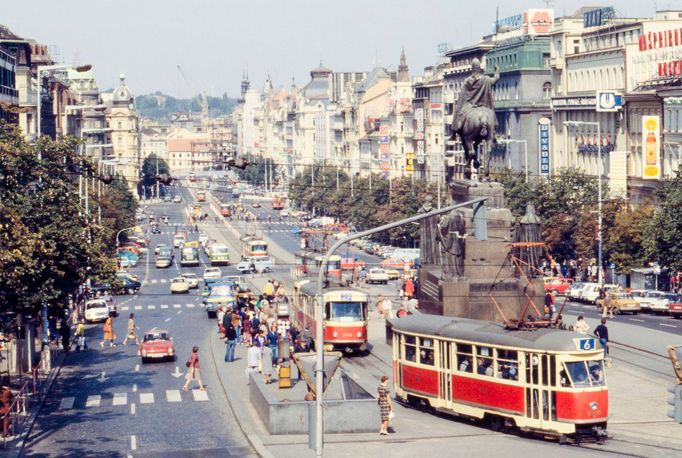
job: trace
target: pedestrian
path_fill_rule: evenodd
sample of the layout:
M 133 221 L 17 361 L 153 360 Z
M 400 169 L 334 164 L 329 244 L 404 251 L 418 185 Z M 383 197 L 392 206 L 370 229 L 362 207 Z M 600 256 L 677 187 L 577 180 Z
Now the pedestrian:
M 586 335 L 588 330 L 589 330 L 589 325 L 585 322 L 584 318 L 582 315 L 578 316 L 576 322 L 573 327 L 574 331 L 584 335 Z
M 544 309 L 546 317 L 550 320 L 552 319 L 553 314 L 554 302 L 554 298 L 551 291 L 547 291 L 545 294 L 544 298 L 544 302 L 545 306 Z
M 602 318 L 606 318 L 608 312 L 609 318 L 613 318 L 614 316 L 613 305 L 613 300 L 610 293 L 605 295 L 607 296 L 603 299 L 602 304 Z
M 247 366 L 246 370 L 247 384 L 249 379 L 251 372 L 257 371 L 260 363 L 261 353 L 260 349 L 256 346 L 250 343 L 249 342 L 247 353 Z
M 380 435 L 388 435 L 388 429 L 389 419 L 393 417 L 392 413 L 393 409 L 392 402 L 390 398 L 390 390 L 387 385 L 388 383 L 389 377 L 384 375 L 381 379 L 381 383 L 377 389 L 378 395 L 378 402 L 380 410 L 381 420 L 381 424 Z
M 134 340 L 136 345 L 139 345 L 139 340 L 136 333 L 137 327 L 135 323 L 135 317 L 134 313 L 130 313 L 127 325 L 127 334 L 125 339 L 123 340 L 122 345 L 126 346 L 129 339 Z
M 411 277 L 408 277 L 406 281 L 405 280 L 404 289 L 405 297 L 410 298 L 414 295 L 414 285 L 413 281 Z
M 106 320 L 103 327 L 104 336 L 102 341 L 99 346 L 104 347 L 106 342 L 110 342 L 109 343 L 110 348 L 115 346 L 115 340 L 116 336 L 113 327 L 113 313 L 109 313 L 109 315 Z
M 392 302 L 389 297 L 385 297 L 382 304 L 382 307 L 384 315 L 383 318 L 389 319 L 393 317 L 392 310 Z
M 237 333 L 233 325 L 230 323 L 226 330 L 226 343 L 227 347 L 226 350 L 225 359 L 224 357 L 225 362 L 234 362 L 234 353 L 237 340 Z
M 186 367 L 188 368 L 188 372 L 185 376 L 185 382 L 183 386 L 183 391 L 188 391 L 190 382 L 195 379 L 199 385 L 201 391 L 205 391 L 205 388 L 202 382 L 200 374 L 200 366 L 198 354 L 199 348 L 198 346 L 194 346 L 191 353 L 190 357 L 186 363 Z
M 78 324 L 76 328 L 75 334 L 76 342 L 76 351 L 80 353 L 81 347 L 85 350 L 87 350 L 87 344 L 85 338 L 85 320 L 81 319 Z
M 238 341 L 240 340 L 241 322 L 242 322 L 239 314 L 238 311 L 233 311 L 231 317 L 231 324 L 234 328 L 236 333 L 236 340 Z
M 365 287 L 366 283 L 367 273 L 365 266 L 362 266 L 360 271 L 359 273 L 360 281 L 360 285 L 361 287 Z
M 222 318 L 220 322 L 220 327 L 219 329 L 221 333 L 221 338 L 226 338 L 226 334 L 227 330 L 231 324 L 232 318 L 232 317 L 231 313 L 229 309 L 225 309 Z
M 405 304 L 401 304 L 396 314 L 397 317 L 400 318 L 408 315 L 407 309 Z
M 596 327 L 594 333 L 595 336 L 598 337 L 604 349 L 604 360 L 606 360 L 609 353 L 608 343 L 609 341 L 608 330 L 606 326 L 607 321 L 605 317 L 601 319 L 601 324 Z
M 65 353 L 70 353 L 70 348 L 71 330 L 66 318 L 62 317 L 60 324 L 60 330 L 59 330 L 62 342 L 62 346 Z
M 264 377 L 265 384 L 272 384 L 273 361 L 273 353 L 271 348 L 268 344 L 262 347 L 261 354 L 261 372 Z
M 270 348 L 272 352 L 272 363 L 275 364 L 277 363 L 278 354 L 279 335 L 277 331 L 278 329 L 277 325 L 274 321 L 270 326 L 270 331 L 266 334 L 267 344 Z

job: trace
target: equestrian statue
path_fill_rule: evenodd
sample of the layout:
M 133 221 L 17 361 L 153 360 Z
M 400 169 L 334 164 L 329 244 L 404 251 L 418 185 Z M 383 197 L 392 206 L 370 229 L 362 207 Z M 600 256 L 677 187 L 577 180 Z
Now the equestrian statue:
M 488 177 L 490 169 L 489 161 L 496 121 L 494 109 L 492 89 L 494 84 L 499 80 L 499 74 L 497 66 L 492 77 L 484 74 L 479 60 L 475 58 L 472 62 L 472 73 L 465 80 L 454 110 L 452 128 L 452 140 L 458 135 L 463 146 L 466 164 L 465 177 L 470 180 L 472 176 L 472 170 L 477 171 L 481 166 L 478 150 L 480 145 L 483 144 L 484 150 L 485 176 Z

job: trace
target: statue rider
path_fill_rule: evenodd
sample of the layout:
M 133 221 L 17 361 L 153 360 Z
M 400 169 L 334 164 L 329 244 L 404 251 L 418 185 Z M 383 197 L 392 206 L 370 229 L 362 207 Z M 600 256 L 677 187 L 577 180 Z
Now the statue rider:
M 472 69 L 471 75 L 466 78 L 455 107 L 453 123 L 453 133 L 461 131 L 468 112 L 472 109 L 478 107 L 486 107 L 494 111 L 492 87 L 499 79 L 498 67 L 495 67 L 495 72 L 492 77 L 488 76 L 483 73 L 479 59 L 474 58 L 471 65 Z

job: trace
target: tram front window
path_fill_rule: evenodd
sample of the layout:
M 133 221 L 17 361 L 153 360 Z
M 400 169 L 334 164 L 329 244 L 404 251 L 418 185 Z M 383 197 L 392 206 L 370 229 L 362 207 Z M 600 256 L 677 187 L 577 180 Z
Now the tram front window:
M 356 302 L 331 302 L 331 319 L 335 321 L 347 322 L 364 321 L 364 308 L 362 303 Z
M 601 361 L 584 361 L 580 362 L 566 362 L 565 365 L 567 372 L 574 387 L 578 387 L 601 386 L 605 385 L 603 365 Z

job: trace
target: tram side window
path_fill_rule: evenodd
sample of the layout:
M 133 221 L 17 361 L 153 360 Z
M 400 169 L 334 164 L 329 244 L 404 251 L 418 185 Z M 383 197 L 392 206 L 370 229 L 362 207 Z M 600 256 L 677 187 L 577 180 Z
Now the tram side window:
M 412 362 L 416 362 L 417 347 L 416 346 L 416 338 L 413 336 L 406 335 L 402 338 L 404 339 L 404 360 Z
M 477 347 L 477 356 L 476 360 L 477 372 L 480 375 L 493 376 L 494 372 L 493 367 L 493 355 L 492 348 L 488 347 Z
M 497 376 L 509 380 L 518 380 L 518 355 L 517 351 L 511 350 L 501 350 L 497 349 L 497 367 L 498 369 Z
M 429 338 L 420 338 L 420 363 L 433 366 L 434 364 L 434 344 L 433 339 Z
M 459 371 L 463 372 L 467 372 L 471 373 L 473 371 L 472 356 L 472 346 L 465 344 L 461 344 L 457 343 L 457 366 Z

